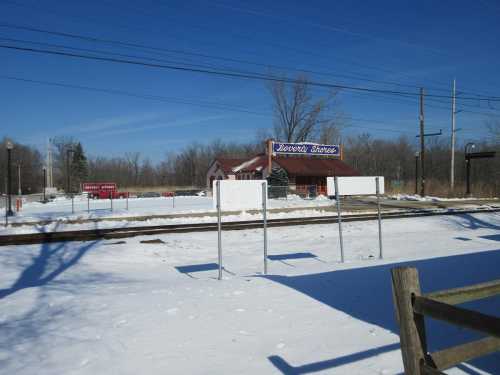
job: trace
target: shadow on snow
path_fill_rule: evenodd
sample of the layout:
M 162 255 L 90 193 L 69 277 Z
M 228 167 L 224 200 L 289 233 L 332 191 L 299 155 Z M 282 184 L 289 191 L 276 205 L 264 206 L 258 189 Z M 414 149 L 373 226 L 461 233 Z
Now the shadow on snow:
M 45 243 L 41 244 L 37 255 L 32 258 L 32 262 L 23 270 L 15 282 L 8 288 L 4 289 L 0 289 L 0 300 L 20 290 L 27 288 L 43 286 L 52 281 L 78 262 L 98 241 L 92 241 L 88 243 L 84 243 L 80 246 L 72 246 L 65 242 L 57 243 Z M 19 247 L 17 251 L 22 251 L 23 247 Z M 40 232 L 44 232 L 44 228 L 40 228 Z M 54 230 L 57 232 L 58 224 Z
M 282 276 L 276 275 L 262 276 L 300 292 L 313 299 L 365 322 L 376 325 L 397 334 L 399 330 L 395 321 L 392 297 L 390 269 L 397 266 L 412 266 L 418 268 L 422 291 L 427 292 L 483 282 L 499 278 L 500 274 L 500 250 L 484 252 L 383 265 L 296 276 Z M 346 356 L 294 367 L 288 364 L 286 360 L 278 356 L 270 356 L 269 360 L 284 374 L 303 374 L 335 367 L 360 360 L 399 348 L 399 344 L 389 345 Z M 473 332 L 426 318 L 429 350 L 430 352 L 469 341 L 481 337 Z M 467 303 L 462 306 L 496 316 L 500 310 L 500 298 L 498 297 Z M 500 373 L 500 352 L 469 362 L 480 369 L 492 373 Z M 462 370 L 472 373 L 465 366 L 461 366 Z

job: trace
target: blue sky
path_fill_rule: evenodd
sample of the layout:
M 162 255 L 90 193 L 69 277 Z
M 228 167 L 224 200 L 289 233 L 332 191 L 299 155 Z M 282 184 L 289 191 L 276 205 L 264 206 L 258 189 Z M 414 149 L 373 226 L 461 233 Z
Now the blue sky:
M 498 66 L 500 51 L 498 47 L 500 4 L 493 0 L 469 1 L 314 1 L 249 1 L 153 0 L 120 2 L 116 0 L 62 1 L 4 0 L 0 2 L 0 24 L 23 26 L 145 45 L 182 52 L 139 50 L 0 26 L 0 44 L 56 49 L 21 41 L 56 44 L 144 57 L 177 63 L 207 65 L 263 73 L 285 73 L 292 78 L 300 70 L 309 70 L 310 79 L 337 84 L 416 92 L 421 85 L 431 94 L 449 95 L 453 78 L 457 78 L 457 88 L 463 97 L 478 94 L 500 96 Z M 264 82 L 259 81 L 223 78 L 214 76 L 14 51 L 0 48 L 0 109 L 1 136 L 6 135 L 18 141 L 42 147 L 47 137 L 72 136 L 81 140 L 89 154 L 113 156 L 129 151 L 140 151 L 143 156 L 159 161 L 167 152 L 178 150 L 194 140 L 201 143 L 217 139 L 244 142 L 255 139 L 256 131 L 272 127 L 271 99 Z M 377 137 L 396 137 L 404 133 L 413 139 L 418 129 L 418 99 L 358 93 L 342 90 L 338 95 L 340 110 L 349 120 L 344 135 L 368 132 Z M 484 113 L 500 114 L 500 102 L 458 101 L 457 127 L 463 129 L 458 135 L 459 142 L 487 136 Z M 436 99 L 426 101 L 426 126 L 429 131 L 443 129 L 444 137 L 449 137 L 450 119 L 450 100 Z M 162 97 L 157 100 L 61 87 L 9 79 L 8 77 L 121 91 L 136 95 Z M 314 89 L 318 96 L 327 94 L 324 89 Z M 199 54 L 220 57 L 214 59 Z

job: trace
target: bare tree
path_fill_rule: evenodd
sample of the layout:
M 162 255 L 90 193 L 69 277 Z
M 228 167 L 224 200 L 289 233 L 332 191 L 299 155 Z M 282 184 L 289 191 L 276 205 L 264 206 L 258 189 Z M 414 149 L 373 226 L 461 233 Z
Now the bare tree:
M 140 152 L 129 152 L 125 154 L 125 155 L 129 168 L 129 170 L 133 176 L 133 185 L 138 186 L 139 179 L 140 165 L 140 156 L 141 158 Z
M 273 101 L 275 119 L 274 124 L 274 134 L 277 139 L 288 142 L 296 142 L 315 141 L 319 139 L 331 139 L 333 134 L 338 131 L 338 120 L 336 121 L 333 113 L 337 106 L 335 99 L 338 92 L 332 92 L 326 97 L 317 99 L 313 98 L 307 78 L 302 76 L 296 79 L 293 83 L 289 83 L 282 81 L 274 81 L 269 86 Z

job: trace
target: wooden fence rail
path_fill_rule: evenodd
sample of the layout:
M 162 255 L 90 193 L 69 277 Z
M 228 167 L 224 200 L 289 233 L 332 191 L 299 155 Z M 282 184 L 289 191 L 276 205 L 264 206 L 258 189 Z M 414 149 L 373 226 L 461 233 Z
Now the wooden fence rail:
M 405 374 L 410 375 L 435 374 L 443 374 L 441 371 L 466 361 L 500 350 L 500 318 L 463 308 L 455 305 L 470 301 L 491 297 L 500 294 L 500 280 L 469 286 L 441 291 L 422 295 L 417 270 L 411 267 L 399 267 L 391 270 L 394 302 L 396 315 L 400 328 L 400 338 Z M 427 352 L 427 345 L 424 316 L 430 317 L 469 329 L 477 331 L 490 336 L 482 339 L 449 348 L 433 353 Z

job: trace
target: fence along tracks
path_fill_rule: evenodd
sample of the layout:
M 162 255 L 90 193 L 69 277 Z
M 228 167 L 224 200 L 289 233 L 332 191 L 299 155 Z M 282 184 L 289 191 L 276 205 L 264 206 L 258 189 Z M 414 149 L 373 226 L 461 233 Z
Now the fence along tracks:
M 0 235 L 0 246 L 33 244 L 55 242 L 80 241 L 88 241 L 102 239 L 114 239 L 147 235 L 157 235 L 162 234 L 213 231 L 217 231 L 217 221 L 208 223 L 173 224 L 150 226 L 141 226 L 83 230 L 68 231 L 42 232 L 23 234 Z M 500 209 L 481 209 L 433 210 L 420 210 L 388 212 L 382 214 L 382 219 L 392 219 L 447 215 L 454 215 L 478 213 L 489 213 L 500 212 Z M 337 216 L 323 216 L 319 217 L 311 217 L 268 219 L 267 223 L 268 227 L 305 225 L 337 223 Z M 222 226 L 223 230 L 240 230 L 261 228 L 263 224 L 262 220 L 251 220 L 249 221 L 237 221 L 223 222 Z M 341 220 L 350 222 L 376 220 L 378 216 L 375 213 L 344 215 Z

